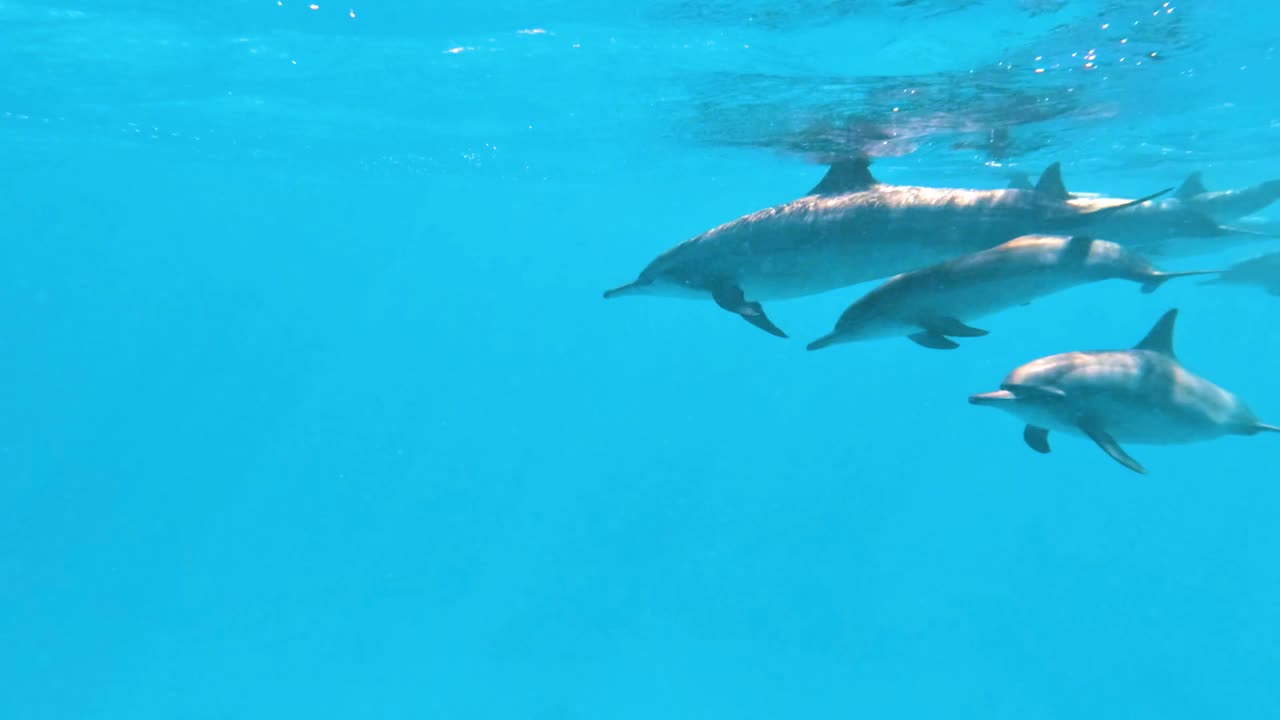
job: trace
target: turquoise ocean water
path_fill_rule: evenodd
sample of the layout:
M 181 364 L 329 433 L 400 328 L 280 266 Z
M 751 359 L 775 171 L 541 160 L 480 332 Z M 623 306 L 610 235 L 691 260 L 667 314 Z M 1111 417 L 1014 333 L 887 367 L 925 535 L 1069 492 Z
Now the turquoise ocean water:
M 1211 191 L 1280 179 L 1279 8 L 1261 0 L 820 0 L 394 2 L 237 0 L 203 3 L 0 0 L 0 299 L 0 717 L 17 720 L 195 718 L 1018 718 L 1267 718 L 1280 714 L 1280 538 L 1275 435 L 1130 450 L 1151 472 L 1134 475 L 1081 438 L 1056 437 L 1047 457 L 1027 450 L 1015 419 L 967 403 L 1024 361 L 1065 350 L 1132 346 L 1168 308 L 1180 308 L 1176 351 L 1188 368 L 1241 395 L 1266 422 L 1280 423 L 1280 300 L 1254 288 L 1175 281 L 1149 296 L 1120 281 L 1080 287 L 983 320 L 991 335 L 939 353 L 898 338 L 805 352 L 872 283 L 766 306 L 791 339 L 772 338 L 707 302 L 660 298 L 601 299 L 673 244 L 732 218 L 803 195 L 834 157 L 867 152 L 883 182 L 996 189 L 1059 161 L 1068 190 L 1138 198 L 1200 172 Z M 1159 261 L 1171 270 L 1222 266 L 1276 246 L 1203 241 L 1197 253 Z M 1255 219 L 1280 221 L 1280 204 Z

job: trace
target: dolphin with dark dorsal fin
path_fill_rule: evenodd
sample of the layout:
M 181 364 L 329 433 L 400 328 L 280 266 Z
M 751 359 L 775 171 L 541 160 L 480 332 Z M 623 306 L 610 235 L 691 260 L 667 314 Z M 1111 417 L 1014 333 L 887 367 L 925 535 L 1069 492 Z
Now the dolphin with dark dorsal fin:
M 1199 171 L 1188 176 L 1174 193 L 1161 199 L 1133 205 L 1127 198 L 1117 198 L 1100 195 L 1073 194 L 1068 202 L 1083 209 L 1094 210 L 1126 202 L 1126 208 L 1103 219 L 1091 228 L 1092 232 L 1133 250 L 1157 257 L 1184 256 L 1215 252 L 1239 245 L 1280 238 L 1280 223 L 1261 222 L 1247 216 L 1280 199 L 1280 179 L 1244 189 L 1212 192 L 1205 189 Z
M 1050 453 L 1049 433 L 1054 430 L 1091 439 L 1109 456 L 1132 471 L 1145 474 L 1145 468 L 1125 451 L 1121 444 L 1175 445 L 1204 441 L 1231 435 L 1251 436 L 1263 432 L 1280 432 L 1280 427 L 1261 423 L 1242 399 L 1183 368 L 1174 351 L 1174 327 L 1178 310 L 1168 310 L 1137 345 L 1127 350 L 1076 351 L 1041 358 L 1012 370 L 997 391 L 971 395 L 969 403 L 1004 410 L 1025 422 L 1023 437 L 1028 446 L 1040 453 Z
M 1240 226 L 1222 224 L 1210 216 L 1187 204 L 1174 201 L 1133 204 L 1127 199 L 1098 196 L 1092 197 L 1077 196 L 1070 199 L 1070 203 L 1083 209 L 1094 210 L 1117 207 L 1117 203 L 1127 203 L 1124 208 L 1102 219 L 1091 228 L 1090 232 L 1137 252 L 1156 257 L 1180 257 L 1214 252 L 1242 244 L 1263 241 L 1277 237 L 1267 228 L 1256 229 Z
M 1270 180 L 1251 187 L 1234 190 L 1208 191 L 1203 183 L 1202 173 L 1198 171 L 1190 174 L 1169 199 L 1169 202 L 1180 202 L 1220 222 L 1225 223 L 1234 221 L 1262 210 L 1280 199 L 1280 180 Z
M 964 254 L 986 249 L 1025 234 L 1083 231 L 1110 215 L 1173 190 L 1168 188 L 1145 198 L 1089 209 L 1069 204 L 1058 162 L 1046 169 L 1033 189 L 974 190 L 885 184 L 872 177 L 867 157 L 833 163 L 821 181 L 802 198 L 741 217 L 682 242 L 653 259 L 634 281 L 604 292 L 604 298 L 647 295 L 709 299 L 766 332 L 783 338 L 787 335 L 768 318 L 760 302 L 807 296 L 882 278 Z
M 1147 260 L 1110 242 L 1086 236 L 1027 235 L 992 248 L 895 276 L 866 294 L 843 312 L 831 333 L 807 345 L 810 351 L 833 345 L 877 338 L 905 336 L 921 346 L 936 349 L 953 349 L 959 347 L 952 337 L 980 337 L 988 332 L 969 325 L 973 320 L 1080 285 L 1112 279 L 1121 279 L 1139 283 L 1143 292 L 1151 293 L 1172 278 L 1216 273 L 1212 270 L 1165 272 L 1157 270 Z

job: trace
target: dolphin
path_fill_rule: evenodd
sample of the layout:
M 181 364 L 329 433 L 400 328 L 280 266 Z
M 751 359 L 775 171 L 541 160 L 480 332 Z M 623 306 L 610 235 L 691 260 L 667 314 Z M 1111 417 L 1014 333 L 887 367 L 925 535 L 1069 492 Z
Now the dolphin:
M 1266 208 L 1280 198 L 1280 180 L 1267 181 L 1254 186 L 1236 190 L 1208 191 L 1203 184 L 1201 172 L 1197 171 L 1190 174 L 1167 202 L 1180 202 L 1220 222 L 1230 222 L 1255 213 Z
M 1086 210 L 1092 210 L 1127 205 L 1125 209 L 1101 220 L 1091 228 L 1092 232 L 1139 252 L 1166 257 L 1192 255 L 1224 249 L 1223 241 L 1234 245 L 1280 237 L 1280 224 L 1259 222 L 1229 225 L 1223 223 L 1235 221 L 1280 197 L 1280 180 L 1244 190 L 1208 193 L 1199 182 L 1199 173 L 1193 173 L 1172 196 L 1135 204 L 1128 198 L 1110 197 L 1100 193 L 1071 192 L 1063 196 L 1065 201 Z M 1009 189 L 1026 189 L 1030 187 L 1029 177 L 1020 171 L 1010 174 Z M 1213 243 L 1204 243 L 1207 238 L 1218 239 Z
M 1193 255 L 1223 250 L 1230 245 L 1259 241 L 1274 237 L 1269 232 L 1222 224 L 1211 216 L 1199 210 L 1193 205 L 1175 200 L 1136 203 L 1124 198 L 1074 196 L 1068 199 L 1068 203 L 1087 211 L 1124 207 L 1102 218 L 1090 228 L 1091 232 L 1134 251 L 1158 257 L 1169 257 Z M 1215 241 L 1206 243 L 1207 238 Z
M 811 295 L 885 277 L 945 259 L 994 246 L 1032 232 L 1066 232 L 1086 228 L 1109 215 L 1171 191 L 1172 187 L 1144 198 L 1096 208 L 1082 208 L 1068 204 L 1058 162 L 1047 168 L 1033 190 L 1000 189 L 982 190 L 883 184 L 871 175 L 867 157 L 834 162 L 820 182 L 803 197 L 738 218 L 677 244 L 653 259 L 634 281 L 604 292 L 604 298 L 645 295 L 709 299 L 776 337 L 788 336 L 768 318 L 760 302 Z
M 1205 216 L 1218 223 L 1226 223 L 1239 220 L 1260 211 L 1280 199 L 1280 180 L 1272 180 L 1239 190 L 1209 191 L 1204 186 L 1201 172 L 1197 171 L 1190 174 L 1169 197 L 1153 201 L 1149 204 L 1169 209 L 1181 206 Z M 1028 175 L 1020 170 L 1010 173 L 1009 189 L 1031 190 L 1033 186 Z M 1073 192 L 1069 193 L 1069 199 L 1102 199 L 1106 202 L 1115 203 L 1128 202 L 1123 198 L 1110 198 L 1100 193 Z
M 1136 346 L 1127 350 L 1079 351 L 1043 357 L 1014 369 L 1003 381 L 999 390 L 969 396 L 970 404 L 1000 408 L 1025 422 L 1024 442 L 1038 453 L 1050 453 L 1048 434 L 1052 430 L 1090 438 L 1113 459 L 1133 471 L 1144 474 L 1147 470 L 1124 450 L 1120 443 L 1159 445 L 1187 444 L 1230 435 L 1252 436 L 1262 432 L 1280 432 L 1280 427 L 1261 423 L 1248 406 L 1235 395 L 1184 369 L 1174 352 L 1173 339 L 1177 309 L 1168 310 Z
M 1280 250 L 1260 255 L 1235 263 L 1219 273 L 1217 277 L 1199 284 L 1206 285 L 1227 284 L 1259 286 L 1271 295 L 1280 297 Z
M 1210 192 L 1204 189 L 1198 172 L 1187 177 L 1172 196 L 1133 205 L 1127 198 L 1114 198 L 1099 194 L 1072 193 L 1066 201 L 1088 211 L 1127 203 L 1125 208 L 1104 218 L 1091 228 L 1092 232 L 1137 251 L 1160 257 L 1184 256 L 1218 251 L 1232 246 L 1280 237 L 1280 225 L 1262 222 L 1239 223 L 1249 214 L 1265 207 L 1280 197 L 1280 181 L 1272 181 L 1242 190 Z M 1013 183 L 1024 182 L 1015 176 Z M 1215 239 L 1207 244 L 1204 239 Z
M 1172 278 L 1217 273 L 1212 270 L 1166 272 L 1155 269 L 1148 261 L 1114 243 L 1085 236 L 1026 235 L 989 249 L 895 276 L 874 289 L 848 307 L 839 318 L 832 332 L 808 344 L 807 349 L 815 350 L 835 344 L 902 335 L 924 347 L 949 350 L 960 346 L 949 337 L 979 337 L 989 332 L 966 324 L 970 321 L 1015 306 L 1029 304 L 1032 300 L 1083 284 L 1112 279 L 1136 281 L 1144 293 L 1151 293 Z

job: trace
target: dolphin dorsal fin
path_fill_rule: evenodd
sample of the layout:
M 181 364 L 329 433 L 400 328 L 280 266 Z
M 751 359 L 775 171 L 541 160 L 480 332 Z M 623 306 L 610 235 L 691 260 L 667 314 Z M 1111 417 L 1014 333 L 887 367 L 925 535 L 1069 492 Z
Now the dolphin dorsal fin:
M 1133 349 L 1156 352 L 1166 355 L 1172 358 L 1176 357 L 1173 347 L 1173 339 L 1175 323 L 1178 312 L 1176 308 L 1168 311 L 1162 316 L 1143 339 Z
M 1060 162 L 1054 162 L 1044 171 L 1035 187 L 1035 191 L 1050 199 L 1066 201 L 1070 197 L 1062 180 Z
M 855 158 L 838 160 L 832 163 L 829 169 L 822 179 L 814 188 L 809 191 L 808 195 L 836 195 L 856 192 L 868 189 L 879 183 L 869 171 L 870 160 L 863 155 Z
M 1188 200 L 1207 191 L 1201 180 L 1201 173 L 1198 171 L 1189 175 L 1175 193 L 1175 197 L 1180 200 Z
M 1029 178 L 1025 173 L 1017 172 L 1012 175 L 1007 189 L 1031 191 L 1035 189 L 1031 183 Z
M 1084 262 L 1088 257 L 1090 253 L 1094 242 L 1094 238 L 1089 236 L 1078 235 L 1070 238 L 1063 248 L 1061 256 L 1064 260 L 1071 262 Z

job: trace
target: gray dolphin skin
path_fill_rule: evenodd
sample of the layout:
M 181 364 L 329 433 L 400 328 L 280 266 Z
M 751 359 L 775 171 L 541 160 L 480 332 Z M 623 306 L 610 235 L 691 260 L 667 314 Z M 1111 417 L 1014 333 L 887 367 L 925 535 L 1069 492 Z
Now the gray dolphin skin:
M 977 337 L 989 332 L 969 325 L 972 320 L 1080 285 L 1117 278 L 1140 283 L 1143 292 L 1150 293 L 1172 278 L 1216 273 L 1212 270 L 1165 272 L 1155 269 L 1148 261 L 1114 243 L 1083 236 L 1026 235 L 989 249 L 895 276 L 874 289 L 845 309 L 832 332 L 808 345 L 810 351 L 836 344 L 889 337 L 907 337 L 924 348 L 953 349 L 960 346 L 951 337 Z
M 1135 205 L 1129 198 L 1110 197 L 1097 193 L 1070 193 L 1066 201 L 1088 211 L 1128 204 L 1126 208 L 1100 220 L 1090 228 L 1091 232 L 1138 252 L 1163 257 L 1187 256 L 1219 251 L 1237 245 L 1280 237 L 1280 224 L 1260 222 L 1234 223 L 1280 198 L 1280 181 L 1273 181 L 1242 190 L 1211 192 L 1205 190 L 1198 173 L 1192 173 L 1172 196 Z M 1025 174 L 1015 173 L 1008 186 L 1013 189 L 1025 189 L 1031 183 Z
M 1095 211 L 1128 203 L 1124 208 L 1101 219 L 1090 228 L 1091 232 L 1132 250 L 1156 257 L 1177 257 L 1220 251 L 1236 245 L 1269 239 L 1274 236 L 1267 232 L 1241 227 L 1225 225 L 1192 205 L 1175 200 L 1134 204 L 1123 198 L 1076 196 L 1067 201 L 1086 211 Z
M 1114 460 L 1139 474 L 1147 470 L 1124 450 L 1121 443 L 1163 445 L 1194 443 L 1231 435 L 1250 436 L 1263 432 L 1280 432 L 1280 427 L 1261 423 L 1248 406 L 1235 395 L 1186 370 L 1175 355 L 1173 341 L 1177 308 L 1165 313 L 1139 344 L 1128 350 L 1078 351 L 1043 357 L 1014 369 L 1003 381 L 999 390 L 970 396 L 969 403 L 1004 410 L 1025 422 L 1023 437 L 1026 444 L 1039 453 L 1050 453 L 1049 431 L 1090 438 Z
M 1219 273 L 1217 277 L 1199 284 L 1204 285 L 1223 284 L 1257 286 L 1274 296 L 1280 297 L 1280 251 L 1257 256 L 1235 263 Z
M 604 298 L 640 295 L 709 299 L 772 335 L 787 337 L 767 316 L 759 302 L 807 296 L 881 278 L 963 254 L 989 248 L 1024 234 L 1081 231 L 1111 214 L 1171 191 L 1172 187 L 1147 197 L 1103 207 L 1086 208 L 1069 204 L 1057 162 L 1049 167 L 1032 190 L 1003 189 L 981 190 L 895 185 L 879 183 L 869 172 L 869 159 L 860 158 L 834 163 L 819 184 L 801 199 L 752 213 L 688 239 L 654 258 L 634 281 L 604 292 Z
M 1209 191 L 1204 186 L 1201 172 L 1195 172 L 1187 177 L 1169 201 L 1183 203 L 1219 222 L 1230 222 L 1260 211 L 1280 199 L 1280 180 L 1272 180 L 1250 187 L 1237 190 Z

